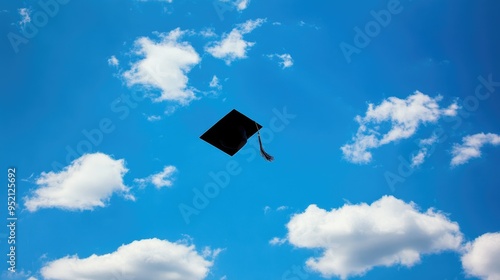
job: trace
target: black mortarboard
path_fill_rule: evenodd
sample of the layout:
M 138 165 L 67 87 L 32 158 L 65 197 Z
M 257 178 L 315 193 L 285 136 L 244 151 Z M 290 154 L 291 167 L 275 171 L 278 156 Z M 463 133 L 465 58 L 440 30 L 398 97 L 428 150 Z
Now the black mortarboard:
M 263 157 L 270 161 L 274 159 L 271 155 L 267 154 L 263 149 L 259 131 L 262 127 L 262 126 L 236 110 L 234 109 L 226 115 L 204 133 L 200 138 L 219 149 L 231 156 L 235 154 L 246 144 L 248 139 L 257 132 L 261 153 Z

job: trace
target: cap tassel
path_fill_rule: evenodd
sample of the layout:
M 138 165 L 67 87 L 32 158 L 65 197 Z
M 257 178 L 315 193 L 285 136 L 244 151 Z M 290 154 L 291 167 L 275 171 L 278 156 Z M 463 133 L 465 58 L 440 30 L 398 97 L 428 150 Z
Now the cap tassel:
M 263 147 L 260 134 L 259 128 L 256 122 L 258 137 L 258 138 L 260 149 L 261 155 L 268 161 L 272 162 L 274 159 L 274 157 L 267 153 L 263 148 Z

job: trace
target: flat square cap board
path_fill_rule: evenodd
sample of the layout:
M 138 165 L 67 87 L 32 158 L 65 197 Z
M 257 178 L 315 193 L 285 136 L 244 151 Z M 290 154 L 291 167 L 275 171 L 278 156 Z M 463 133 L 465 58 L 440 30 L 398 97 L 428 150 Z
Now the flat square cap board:
M 237 110 L 233 109 L 204 133 L 200 138 L 224 152 L 231 156 L 235 154 L 246 144 L 248 139 L 258 131 L 262 126 L 241 113 Z
M 246 144 L 248 139 L 257 132 L 260 150 L 261 155 L 268 161 L 273 161 L 274 157 L 264 151 L 259 131 L 262 127 L 261 125 L 234 109 L 221 119 L 204 133 L 200 138 L 231 156 L 235 154 Z

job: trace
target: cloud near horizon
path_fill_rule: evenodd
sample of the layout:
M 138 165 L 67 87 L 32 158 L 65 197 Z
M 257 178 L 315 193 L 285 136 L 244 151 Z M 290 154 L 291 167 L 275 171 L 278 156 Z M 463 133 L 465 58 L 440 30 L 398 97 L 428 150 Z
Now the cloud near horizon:
M 422 213 L 414 203 L 407 203 L 392 196 L 385 196 L 370 204 L 362 203 L 353 205 L 347 204 L 339 208 L 328 211 L 320 208 L 314 204 L 309 206 L 304 212 L 294 215 L 287 225 L 288 233 L 286 238 L 290 244 L 300 248 L 319 249 L 323 251 L 322 256 L 309 258 L 306 262 L 307 267 L 314 271 L 318 272 L 324 277 L 338 277 L 345 279 L 349 277 L 362 275 L 376 266 L 391 266 L 400 265 L 411 267 L 419 262 L 422 255 L 439 253 L 448 250 L 457 251 L 461 248 L 462 240 L 462 234 L 457 223 L 449 220 L 447 216 L 430 208 Z M 279 238 L 273 238 L 269 243 L 274 244 L 283 243 Z
M 201 280 L 206 278 L 213 264 L 213 260 L 221 250 L 213 250 L 206 248 L 201 254 L 196 251 L 194 245 L 188 245 L 183 242 L 171 242 L 154 238 L 149 239 L 137 240 L 121 246 L 115 251 L 107 254 L 99 255 L 94 254 L 86 258 L 81 258 L 76 255 L 64 257 L 50 262 L 43 266 L 40 273 L 46 279 L 125 279 L 148 280 Z

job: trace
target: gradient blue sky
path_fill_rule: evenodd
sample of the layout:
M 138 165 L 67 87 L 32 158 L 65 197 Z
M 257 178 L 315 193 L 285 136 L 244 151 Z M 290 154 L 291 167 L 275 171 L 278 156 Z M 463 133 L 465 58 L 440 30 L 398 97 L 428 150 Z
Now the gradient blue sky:
M 7 228 L 0 230 L 0 246 L 3 257 L 1 279 L 177 279 L 164 275 L 178 270 L 188 279 L 337 279 L 341 277 L 375 279 L 499 279 L 500 233 L 499 147 L 500 37 L 498 33 L 500 2 L 492 0 L 470 1 L 390 0 L 355 3 L 348 1 L 250 0 L 225 1 L 25 1 L 4 1 L 0 4 L 1 118 L 1 166 L 6 179 L 8 166 L 17 169 L 17 273 L 7 273 Z M 276 160 L 268 163 L 258 155 L 256 136 L 251 138 L 244 150 L 231 158 L 198 138 L 202 133 L 234 107 L 264 126 L 262 133 L 265 148 Z M 136 266 L 100 261 L 86 267 L 83 262 L 92 255 L 118 254 L 118 247 L 136 244 L 133 255 L 120 255 Z M 216 181 L 213 174 L 228 181 L 202 208 L 192 204 L 194 198 Z M 169 259 L 150 260 L 151 249 L 162 256 L 171 254 L 170 245 L 190 251 Z M 195 210 L 187 219 L 180 209 Z M 53 3 L 46 11 L 40 3 Z M 185 257 L 189 264 L 175 262 Z M 6 219 L 6 202 L 1 212 Z M 6 201 L 7 188 L 0 195 Z

